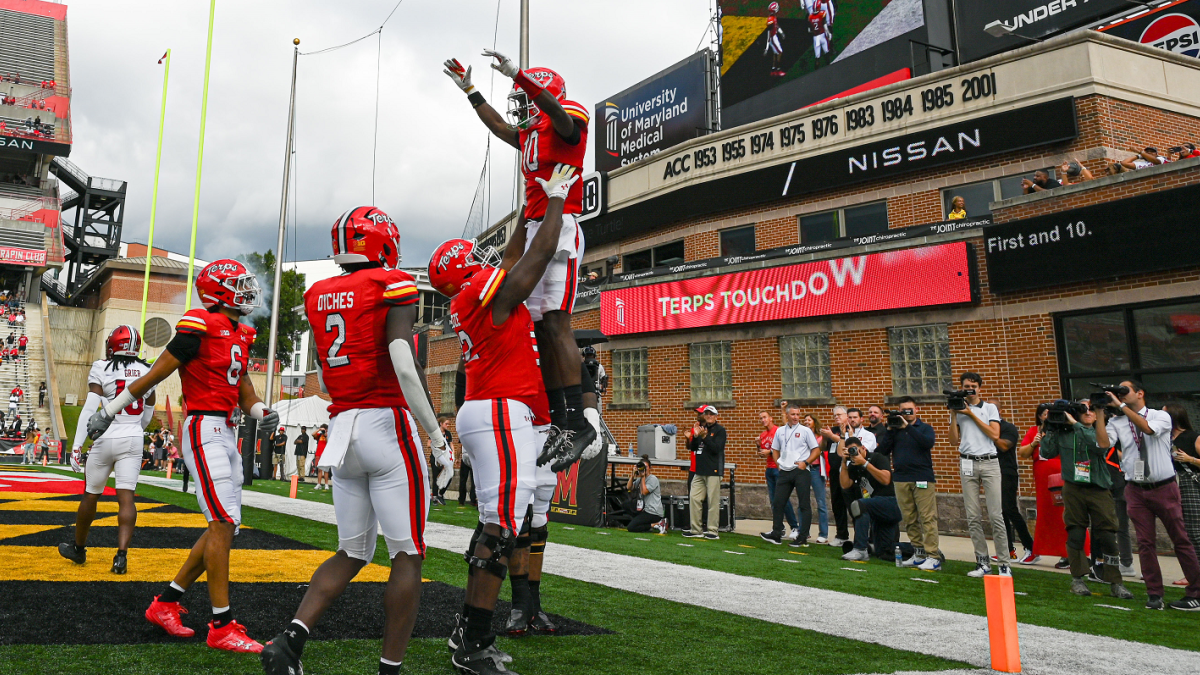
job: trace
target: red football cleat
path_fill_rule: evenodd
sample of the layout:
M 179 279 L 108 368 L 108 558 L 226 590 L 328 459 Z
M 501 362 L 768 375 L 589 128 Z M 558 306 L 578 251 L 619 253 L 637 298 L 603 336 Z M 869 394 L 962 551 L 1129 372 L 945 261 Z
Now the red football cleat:
M 246 635 L 246 628 L 236 621 L 232 621 L 222 628 L 216 628 L 212 623 L 208 623 L 209 629 L 207 643 L 209 647 L 236 652 L 259 653 L 263 650 L 263 645 Z
M 146 610 L 145 615 L 147 620 L 163 629 L 170 635 L 176 637 L 192 637 L 196 631 L 181 624 L 180 614 L 187 613 L 186 609 L 182 608 L 178 602 L 161 602 L 157 599 L 161 596 L 155 596 L 154 600 Z

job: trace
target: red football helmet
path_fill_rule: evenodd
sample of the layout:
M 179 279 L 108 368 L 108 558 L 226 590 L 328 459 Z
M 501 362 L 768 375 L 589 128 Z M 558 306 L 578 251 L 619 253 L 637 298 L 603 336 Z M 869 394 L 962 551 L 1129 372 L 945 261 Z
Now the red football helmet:
M 516 126 L 522 129 L 527 128 L 532 121 L 540 114 L 540 110 L 519 86 L 514 84 L 513 90 L 508 97 L 508 113 L 513 119 Z M 564 100 L 566 95 L 565 80 L 553 70 L 541 67 L 535 67 L 524 70 L 525 74 L 540 85 L 559 101 Z
M 141 347 L 141 337 L 137 329 L 129 325 L 119 325 L 111 332 L 106 341 L 106 359 L 110 360 L 115 356 L 138 357 Z
M 439 292 L 452 298 L 465 288 L 470 285 L 475 274 L 484 270 L 500 267 L 501 257 L 493 247 L 479 247 L 475 240 L 453 239 L 445 242 L 436 249 L 429 263 L 428 272 L 431 285 Z
M 401 261 L 400 244 L 400 233 L 393 220 L 384 212 L 373 206 L 360 206 L 345 212 L 335 223 L 331 232 L 334 261 L 340 264 L 380 262 L 385 269 L 396 269 Z
M 211 309 L 215 306 L 227 306 L 238 310 L 244 315 L 248 315 L 255 309 L 262 306 L 262 293 L 255 276 L 240 262 L 230 259 L 222 259 L 211 263 L 201 270 L 196 280 L 196 289 L 205 307 Z
M 780 6 L 778 2 L 771 2 L 768 6 L 768 12 L 771 14 L 776 14 L 780 11 Z M 819 3 L 814 3 L 815 5 Z

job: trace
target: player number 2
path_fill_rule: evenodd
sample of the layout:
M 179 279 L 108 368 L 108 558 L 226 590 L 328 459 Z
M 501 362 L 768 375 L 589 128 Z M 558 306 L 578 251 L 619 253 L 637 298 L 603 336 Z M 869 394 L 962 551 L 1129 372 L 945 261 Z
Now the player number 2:
M 237 386 L 239 384 L 241 371 L 243 366 L 240 360 L 242 353 L 242 349 L 240 345 L 231 345 L 230 352 L 231 362 L 227 371 L 227 382 L 231 385 Z
M 143 399 L 139 398 L 133 401 L 130 405 L 123 409 L 123 413 L 131 415 L 141 415 L 143 411 Z M 115 394 L 118 396 L 125 390 L 127 382 L 126 380 L 115 380 L 115 387 L 116 389 Z
M 339 356 L 338 353 L 342 347 L 345 340 L 346 326 L 345 321 L 342 315 L 338 313 L 332 313 L 327 315 L 325 327 L 326 333 L 336 330 L 336 335 L 327 352 L 327 367 L 332 368 L 347 365 L 351 362 L 348 356 Z
M 522 160 L 525 170 L 529 172 L 533 172 L 537 171 L 539 167 L 538 158 L 538 131 L 535 130 L 529 134 L 524 145 L 522 153 Z
M 463 331 L 459 330 L 457 334 L 460 340 L 460 345 L 462 349 L 464 357 L 464 362 L 469 362 L 478 358 L 478 354 L 472 354 L 474 347 L 473 342 L 469 336 Z

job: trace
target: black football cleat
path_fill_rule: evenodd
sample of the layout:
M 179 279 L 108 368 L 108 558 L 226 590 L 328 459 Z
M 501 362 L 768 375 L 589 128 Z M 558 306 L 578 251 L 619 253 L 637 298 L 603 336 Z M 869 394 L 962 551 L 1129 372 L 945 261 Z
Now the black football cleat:
M 113 574 L 124 575 L 127 571 L 127 553 L 125 552 L 118 551 L 114 557 L 111 570 Z
M 555 634 L 558 630 L 557 625 L 552 622 L 544 611 L 538 611 L 529 621 L 529 629 L 538 634 Z
M 518 675 L 513 671 L 509 670 L 505 664 L 511 662 L 511 657 L 497 649 L 493 642 L 485 647 L 478 644 L 469 644 L 464 640 L 455 651 L 452 657 L 452 663 L 457 671 L 464 675 Z
M 563 433 L 567 437 L 563 449 L 551 465 L 551 469 L 556 473 L 566 469 L 579 460 L 584 451 L 597 439 L 596 429 L 587 420 L 577 429 L 568 429 Z
M 465 618 L 459 613 L 455 613 L 455 624 L 447 641 L 448 650 L 452 653 L 457 650 L 463 639 L 463 633 L 466 622 Z
M 71 543 L 60 543 L 58 550 L 61 556 L 77 564 L 84 564 L 86 561 L 86 547 L 78 547 Z
M 299 657 L 292 652 L 287 642 L 286 635 L 282 632 L 265 644 L 260 654 L 260 659 L 265 675 L 303 675 L 303 668 Z
M 551 425 L 547 431 L 547 437 L 540 452 L 536 462 L 537 466 L 542 466 L 554 460 L 563 451 L 569 435 L 562 430 L 555 426 Z
M 525 636 L 528 632 L 530 623 L 528 614 L 523 608 L 514 608 L 510 611 L 510 616 L 505 628 L 505 633 L 510 637 L 516 638 Z

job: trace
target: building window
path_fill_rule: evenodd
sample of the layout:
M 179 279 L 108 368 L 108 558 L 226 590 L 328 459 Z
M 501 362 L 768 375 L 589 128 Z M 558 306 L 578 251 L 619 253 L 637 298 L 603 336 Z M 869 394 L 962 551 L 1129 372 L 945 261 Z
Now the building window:
M 456 370 L 443 371 L 440 376 L 441 381 L 440 404 L 439 414 L 453 414 L 456 412 L 455 399 L 455 390 Z
M 679 240 L 634 253 L 624 254 L 622 271 L 626 273 L 644 270 L 662 266 L 678 264 L 684 261 L 684 240 Z
M 450 298 L 434 291 L 420 291 L 419 297 L 417 325 L 430 325 L 442 319 L 448 312 Z
M 690 388 L 692 401 L 698 402 L 733 401 L 732 385 L 731 343 L 727 341 L 700 343 L 690 343 Z
M 646 348 L 612 350 L 612 372 L 610 376 L 613 404 L 632 404 L 647 403 L 649 390 L 648 381 L 648 353 Z
M 952 379 L 948 330 L 945 324 L 889 328 L 889 341 L 894 395 L 940 395 L 944 388 L 950 387 Z
M 1178 403 L 1187 410 L 1192 421 L 1200 418 L 1200 300 L 1182 301 L 1113 308 L 1055 317 L 1063 391 L 1069 398 L 1080 399 L 1097 390 L 1091 383 L 1116 384 L 1123 380 L 1136 379 L 1146 387 L 1148 406 L 1157 409 L 1168 403 Z
M 779 341 L 782 381 L 782 396 L 788 399 L 824 399 L 832 397 L 828 335 L 823 333 L 779 337 Z
M 963 197 L 968 218 L 985 217 L 990 215 L 990 202 L 1007 199 L 1024 194 L 1022 179 L 1033 179 L 1033 173 L 1028 173 L 942 189 L 942 198 L 945 217 L 952 211 L 951 203 L 954 197 Z M 1045 169 L 1052 179 L 1057 175 L 1053 168 Z
M 799 216 L 801 243 L 807 244 L 848 237 L 861 237 L 888 231 L 888 216 L 886 200 L 808 215 Z
M 724 257 L 750 255 L 756 251 L 755 232 L 755 225 L 742 227 L 726 230 L 720 232 L 720 255 Z

